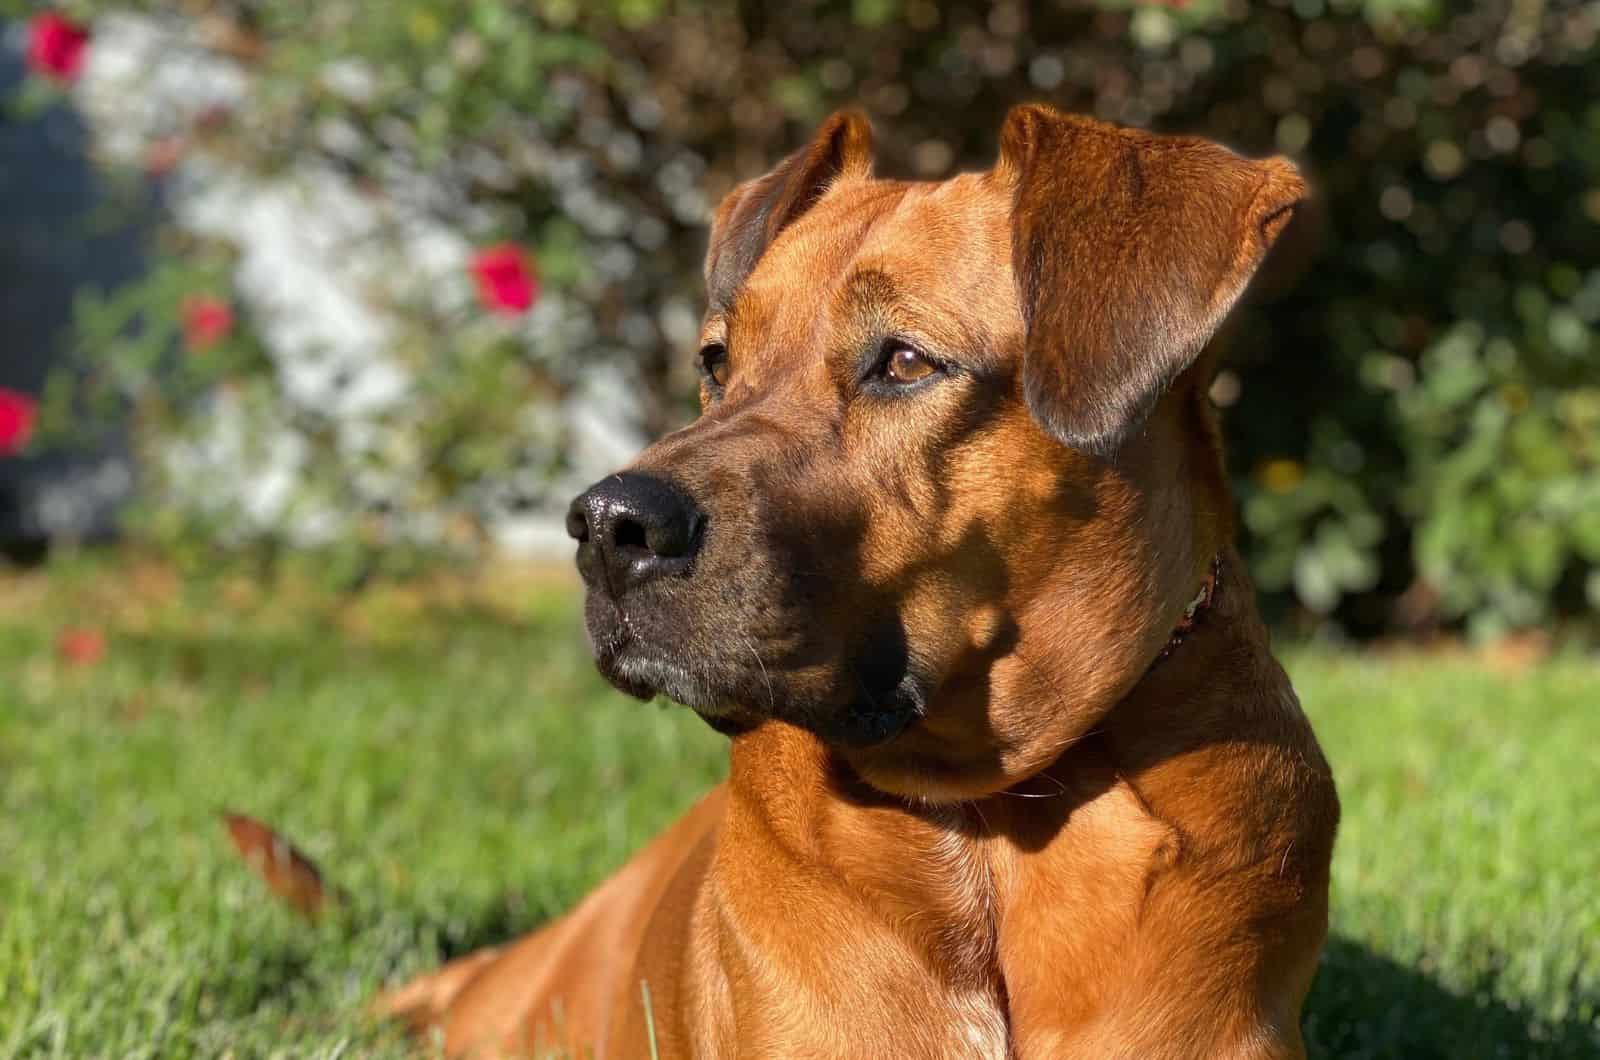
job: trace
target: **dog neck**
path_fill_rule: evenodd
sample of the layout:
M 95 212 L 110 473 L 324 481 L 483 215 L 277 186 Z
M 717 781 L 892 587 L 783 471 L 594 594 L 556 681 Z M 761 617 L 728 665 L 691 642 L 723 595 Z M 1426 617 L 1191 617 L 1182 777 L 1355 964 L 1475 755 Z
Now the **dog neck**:
M 1040 967 L 1058 967 L 1055 937 L 1064 925 L 1025 926 L 1011 910 L 1030 893 L 1093 894 L 1115 885 L 1115 902 L 1140 902 L 1137 881 L 1180 859 L 1189 864 L 1234 858 L 1252 806 L 1238 756 L 1291 737 L 1298 712 L 1286 679 L 1271 658 L 1242 564 L 1231 551 L 1217 557 L 1167 648 L 1103 721 L 1044 770 L 1006 790 L 970 802 L 919 804 L 866 786 L 815 734 L 781 722 L 768 722 L 733 739 L 724 843 L 761 843 L 784 854 L 773 879 L 794 872 L 838 886 L 838 899 L 854 907 L 853 922 L 897 936 L 898 949 L 966 995 L 1004 1008 L 1017 1002 L 1007 969 L 1037 959 Z M 1308 737 L 1300 760 L 1321 759 Z M 1119 942 L 1100 939 L 1109 961 Z M 1206 801 L 1192 798 L 1197 789 L 1213 793 Z
M 994 831 L 1005 820 L 1030 817 L 1029 830 L 1057 813 L 1042 813 L 1045 794 L 1063 819 L 1072 798 L 1056 797 L 1069 790 L 1090 797 L 1107 777 L 1131 775 L 1123 766 L 1144 767 L 1150 754 L 1178 754 L 1186 742 L 1205 743 L 1245 720 L 1233 716 L 1248 697 L 1243 689 L 1289 685 L 1271 657 L 1242 563 L 1230 548 L 1213 557 L 1200 586 L 1162 649 L 1132 688 L 1089 733 L 1069 747 L 1046 770 L 981 799 L 943 804 L 923 803 L 880 792 L 865 783 L 818 736 L 785 722 L 769 721 L 733 736 L 729 780 L 736 801 L 741 799 L 802 856 L 817 854 L 830 845 L 805 829 L 829 819 L 833 808 L 861 809 L 886 824 L 903 815 L 944 830 L 972 827 Z M 1223 675 L 1222 658 L 1227 657 L 1232 670 Z M 867 843 L 863 849 L 893 849 Z
M 1191 602 L 1187 605 L 1162 648 L 1151 661 L 1139 681 L 1107 715 L 1107 722 L 1132 714 L 1145 718 L 1152 703 L 1159 702 L 1179 711 L 1203 692 L 1210 659 L 1227 646 L 1270 661 L 1265 634 L 1253 602 L 1253 593 L 1238 557 L 1227 550 L 1214 555 Z M 917 811 L 929 805 L 878 792 L 860 780 L 818 736 L 782 721 L 769 721 L 732 733 L 731 776 L 737 788 L 742 778 L 751 782 L 752 788 L 772 789 L 780 802 L 795 790 L 826 792 L 854 801 L 904 805 Z M 1069 767 L 1073 744 L 1043 774 Z M 1166 663 L 1179 653 L 1197 656 L 1181 667 Z M 784 769 L 773 770 L 775 759 L 784 761 Z M 1010 788 L 989 798 L 1012 794 Z
M 1233 821 L 1190 818 L 1194 788 L 1215 789 L 1223 796 L 1236 784 L 1229 749 L 1282 738 L 1287 719 L 1300 717 L 1286 678 L 1271 656 L 1242 562 L 1229 550 L 1217 556 L 1167 648 L 1101 723 L 1037 775 L 977 801 L 923 805 L 867 787 L 814 733 L 769 721 L 732 740 L 729 819 L 774 838 L 804 870 L 833 878 L 892 923 L 906 909 L 920 910 L 915 945 L 929 960 L 977 971 L 994 953 L 944 951 L 950 938 L 994 940 L 1008 889 L 1034 871 L 1057 881 L 1046 854 L 1072 848 L 1077 865 L 1121 857 L 1116 844 L 1098 851 L 1092 830 L 1109 815 L 1140 834 L 1187 836 L 1199 844 L 1232 842 Z

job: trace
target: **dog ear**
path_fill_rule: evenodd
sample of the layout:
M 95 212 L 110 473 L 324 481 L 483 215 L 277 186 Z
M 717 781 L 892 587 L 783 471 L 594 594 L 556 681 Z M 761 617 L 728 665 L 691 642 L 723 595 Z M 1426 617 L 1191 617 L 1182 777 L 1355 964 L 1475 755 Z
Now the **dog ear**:
M 1199 356 L 1308 191 L 1294 166 L 1281 156 L 1254 162 L 1201 139 L 1157 136 L 1059 112 L 1044 105 L 1021 105 L 1010 110 L 1002 128 L 997 177 L 1015 188 L 1012 226 L 1013 260 L 1027 331 L 1022 375 L 1030 412 L 1046 430 L 1068 446 L 1108 457 L 1137 429 L 1167 387 Z
M 767 175 L 738 185 L 722 200 L 713 217 L 704 274 L 712 307 L 726 309 L 768 245 L 788 225 L 818 201 L 830 186 L 842 176 L 869 176 L 872 162 L 872 135 L 869 120 L 859 111 L 842 109 L 824 121 L 808 146 L 786 158 Z

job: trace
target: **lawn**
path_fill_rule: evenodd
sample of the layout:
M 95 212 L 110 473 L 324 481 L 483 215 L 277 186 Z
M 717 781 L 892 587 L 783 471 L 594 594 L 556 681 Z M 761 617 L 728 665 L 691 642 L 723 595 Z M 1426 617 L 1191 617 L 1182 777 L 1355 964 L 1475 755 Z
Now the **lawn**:
M 608 691 L 589 668 L 570 582 L 554 573 L 496 577 L 493 592 L 378 590 L 358 605 L 337 607 L 303 587 L 263 596 L 242 581 L 185 587 L 157 567 L 77 560 L 0 584 L 0 1057 L 404 1056 L 393 1032 L 363 1022 L 361 1008 L 376 988 L 466 949 L 525 930 L 563 909 L 720 773 L 723 742 L 686 712 L 641 705 Z M 1339 777 L 1345 813 L 1334 869 L 1334 932 L 1305 1020 L 1314 1055 L 1411 1058 L 1600 1056 L 1600 666 L 1573 659 L 1498 670 L 1463 654 L 1405 655 L 1295 650 L 1287 660 Z M 217 814 L 226 807 L 255 815 L 296 840 L 345 894 L 336 912 L 310 925 L 271 899 L 231 850 Z M 63 653 L 60 633 L 71 626 L 104 633 L 104 658 L 80 642 Z

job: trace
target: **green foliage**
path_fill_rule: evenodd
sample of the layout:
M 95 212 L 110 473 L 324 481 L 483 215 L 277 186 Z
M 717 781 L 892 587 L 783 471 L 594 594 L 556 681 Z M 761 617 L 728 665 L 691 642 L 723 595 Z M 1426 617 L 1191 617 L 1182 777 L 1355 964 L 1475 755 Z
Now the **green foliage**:
M 602 685 L 587 656 L 574 592 L 512 580 L 516 610 L 412 604 L 403 590 L 381 589 L 342 609 L 245 594 L 249 579 L 210 594 L 101 564 L 53 570 L 0 589 L 0 742 L 0 1057 L 407 1057 L 396 1033 L 366 1024 L 361 1014 L 373 992 L 454 954 L 507 939 L 565 910 L 719 775 L 726 744 L 687 711 L 633 703 Z M 1333 867 L 1332 938 L 1304 1018 L 1312 1056 L 1584 1058 L 1600 1049 L 1600 847 L 1583 840 L 1600 828 L 1591 734 L 1600 681 L 1593 666 L 1559 660 L 1508 678 L 1462 657 L 1365 659 L 1299 653 L 1288 664 L 1338 777 L 1345 812 Z M 298 842 L 349 897 L 342 913 L 309 927 L 274 902 L 230 850 L 216 813 L 223 806 L 258 816 Z M 51 631 L 90 614 L 105 624 L 106 659 L 90 669 L 57 660 Z
M 793 4 L 416 0 L 380 18 L 351 0 L 276 0 L 234 5 L 82 1 L 80 15 L 136 6 L 198 21 L 200 41 L 243 58 L 251 90 L 226 122 L 178 130 L 190 150 L 259 173 L 312 161 L 348 175 L 381 202 L 405 195 L 408 174 L 431 181 L 426 211 L 476 245 L 510 239 L 531 249 L 565 323 L 561 334 L 498 326 L 469 305 L 441 314 L 421 291 L 373 296 L 391 312 L 419 400 L 390 427 L 382 499 L 364 491 L 337 444 L 314 449 L 306 475 L 343 514 L 339 534 L 377 552 L 441 539 L 439 527 L 458 526 L 456 554 L 471 557 L 503 478 L 539 499 L 562 461 L 563 438 L 537 435 L 523 409 L 560 399 L 598 359 L 626 366 L 640 384 L 642 426 L 652 434 L 682 421 L 693 386 L 683 322 L 697 314 L 701 225 L 717 195 L 768 166 L 832 106 L 859 102 L 878 120 L 882 172 L 930 178 L 989 162 L 1005 107 L 1030 96 L 1123 122 L 1210 135 L 1249 153 L 1289 152 L 1321 192 L 1320 222 L 1292 293 L 1261 301 L 1226 339 L 1229 432 L 1248 555 L 1278 610 L 1335 617 L 1354 630 L 1465 622 L 1482 634 L 1586 613 L 1600 597 L 1595 522 L 1600 215 L 1600 16 L 1577 0 L 1449 5 L 1420 0 L 1285 0 L 1261 5 L 1199 0 L 1179 10 L 1118 2 L 1079 5 L 822 0 Z M 228 374 L 231 381 L 282 413 L 281 368 L 268 356 Z M 157 273 L 144 304 L 146 342 L 174 303 Z M 110 375 L 128 345 L 104 344 L 90 321 L 83 350 Z M 212 250 L 176 245 L 181 261 Z
M 1549 306 L 1536 288 L 1526 288 L 1528 313 L 1511 335 L 1487 338 L 1477 322 L 1458 324 L 1423 352 L 1420 382 L 1399 395 L 1398 406 L 1418 478 L 1405 498 L 1416 526 L 1416 555 L 1421 575 L 1443 590 L 1442 606 L 1451 614 L 1470 614 L 1481 633 L 1500 633 L 1508 626 L 1546 623 L 1562 600 L 1563 581 L 1577 571 L 1589 571 L 1581 587 L 1591 608 L 1600 606 L 1600 388 L 1579 381 L 1594 369 L 1568 359 L 1592 357 L 1588 325 L 1571 306 Z M 1546 379 L 1571 376 L 1569 387 L 1551 386 Z M 1530 371 L 1522 360 L 1547 361 Z

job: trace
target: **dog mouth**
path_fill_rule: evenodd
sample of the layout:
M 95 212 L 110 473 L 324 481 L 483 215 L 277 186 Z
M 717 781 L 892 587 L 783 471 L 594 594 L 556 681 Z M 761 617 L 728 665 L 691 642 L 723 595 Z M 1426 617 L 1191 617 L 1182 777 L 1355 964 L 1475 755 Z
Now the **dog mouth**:
M 596 664 L 601 674 L 617 689 L 643 700 L 664 696 L 700 713 L 715 716 L 729 713 L 736 709 L 727 696 L 716 689 L 715 685 L 693 669 L 671 658 L 640 650 L 630 644 L 596 654 Z
M 661 640 L 642 634 L 625 610 L 591 596 L 585 615 L 596 668 L 616 688 L 643 701 L 662 696 L 688 707 L 719 731 L 730 734 L 774 718 L 814 732 L 826 742 L 846 747 L 871 747 L 899 736 L 926 713 L 930 685 L 909 663 L 900 633 L 869 636 L 861 647 L 829 663 L 807 666 L 802 678 L 776 660 L 767 660 L 747 637 L 721 638 L 730 650 L 698 654 L 686 646 L 690 639 L 682 636 Z
M 718 680 L 714 673 L 715 660 L 689 658 L 680 645 L 657 645 L 652 637 L 643 636 L 625 611 L 591 593 L 586 603 L 586 625 L 597 670 L 613 687 L 644 701 L 664 696 L 709 717 L 719 717 L 737 711 L 736 698 L 726 679 Z

